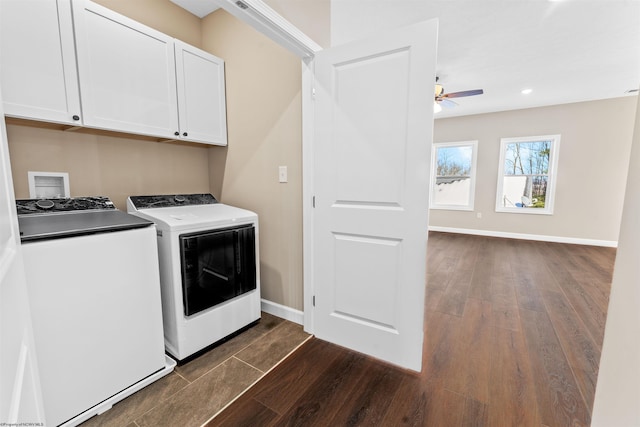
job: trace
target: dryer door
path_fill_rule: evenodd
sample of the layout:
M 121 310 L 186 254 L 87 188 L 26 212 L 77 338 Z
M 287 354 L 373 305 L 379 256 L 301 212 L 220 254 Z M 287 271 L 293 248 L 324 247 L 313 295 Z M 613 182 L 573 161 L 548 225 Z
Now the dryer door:
M 251 225 L 239 227 L 227 228 L 180 235 L 183 302 L 185 316 L 190 316 L 243 294 L 256 288 L 255 245 L 255 228 Z

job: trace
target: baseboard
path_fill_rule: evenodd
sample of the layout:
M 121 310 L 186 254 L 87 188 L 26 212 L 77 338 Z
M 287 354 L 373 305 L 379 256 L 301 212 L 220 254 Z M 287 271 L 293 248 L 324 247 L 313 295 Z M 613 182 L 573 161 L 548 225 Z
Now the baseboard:
M 261 299 L 261 307 L 262 311 L 295 323 L 302 325 L 304 324 L 304 315 L 303 311 L 291 308 L 265 299 Z
M 619 242 L 615 241 L 575 238 L 570 237 L 541 235 L 531 234 L 515 233 L 485 230 L 457 228 L 434 226 L 429 226 L 429 231 L 476 235 L 494 237 L 528 240 L 544 241 L 549 242 L 574 244 L 595 246 L 610 247 L 617 248 Z

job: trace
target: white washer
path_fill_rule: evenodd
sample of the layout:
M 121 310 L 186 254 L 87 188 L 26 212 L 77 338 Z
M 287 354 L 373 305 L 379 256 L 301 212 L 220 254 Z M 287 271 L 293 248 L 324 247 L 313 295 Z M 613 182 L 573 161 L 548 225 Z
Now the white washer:
M 164 354 L 157 252 L 155 241 L 156 230 L 152 222 L 120 212 L 107 197 L 84 197 L 68 199 L 32 199 L 16 201 L 26 276 L 32 314 L 33 330 L 37 352 L 46 424 L 52 426 L 75 426 L 93 416 L 109 409 L 112 405 L 172 371 L 177 363 Z
M 129 213 L 153 221 L 157 229 L 165 345 L 167 352 L 179 360 L 183 360 L 260 319 L 260 285 L 258 243 L 258 216 L 253 212 L 220 203 L 210 194 L 132 196 L 127 199 L 127 209 Z

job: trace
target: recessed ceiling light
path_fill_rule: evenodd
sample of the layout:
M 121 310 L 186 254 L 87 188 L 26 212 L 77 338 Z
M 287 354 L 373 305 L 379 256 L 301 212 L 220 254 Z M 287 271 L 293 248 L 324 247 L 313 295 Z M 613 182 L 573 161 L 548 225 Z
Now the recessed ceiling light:
M 533 90 L 529 88 L 526 88 L 521 91 L 522 94 L 526 95 L 531 94 Z

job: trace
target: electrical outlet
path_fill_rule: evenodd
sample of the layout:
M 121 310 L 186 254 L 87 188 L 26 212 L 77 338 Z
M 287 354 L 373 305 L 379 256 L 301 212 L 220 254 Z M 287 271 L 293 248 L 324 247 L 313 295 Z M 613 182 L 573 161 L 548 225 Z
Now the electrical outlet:
M 287 170 L 287 166 L 279 166 L 279 182 L 282 183 L 287 183 L 288 181 Z
M 482 218 L 482 214 L 481 212 L 477 212 L 476 215 L 477 218 L 480 219 Z

